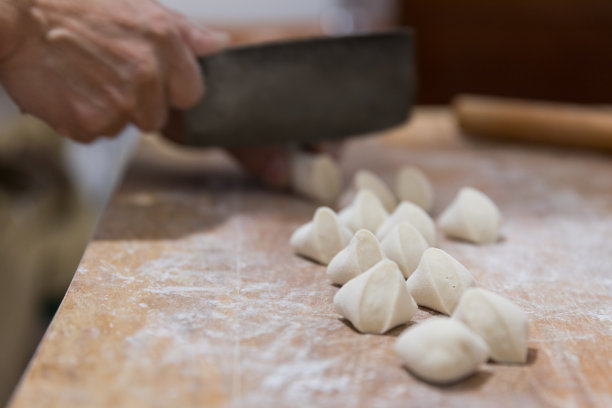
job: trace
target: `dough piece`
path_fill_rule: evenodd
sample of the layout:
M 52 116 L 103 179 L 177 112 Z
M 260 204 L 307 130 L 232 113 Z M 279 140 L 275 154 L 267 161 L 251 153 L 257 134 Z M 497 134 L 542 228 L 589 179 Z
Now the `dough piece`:
M 338 284 L 343 285 L 350 280 L 366 271 L 377 263 L 384 259 L 383 253 L 375 236 L 368 230 L 362 229 L 357 232 L 350 241 L 349 245 L 337 254 L 330 262 L 327 269 L 327 275 L 332 282 Z
M 428 212 L 432 209 L 434 195 L 432 185 L 424 173 L 420 169 L 413 167 L 407 166 L 400 169 L 396 178 L 395 187 L 395 195 L 402 201 L 409 201 L 419 206 Z
M 395 350 L 409 370 L 417 376 L 429 382 L 441 384 L 454 382 L 464 378 L 476 372 L 479 366 L 487 360 L 489 351 L 486 342 L 467 327 L 455 320 L 444 317 L 433 317 L 424 322 L 409 328 L 398 338 L 395 344 Z
M 343 209 L 351 205 L 356 197 L 357 193 L 357 192 L 352 185 L 351 187 L 347 188 L 340 196 L 340 197 L 337 202 L 337 207 L 341 209 Z
M 412 296 L 419 305 L 450 315 L 454 310 L 466 289 L 475 283 L 471 273 L 458 261 L 441 249 L 435 248 L 429 248 L 424 253 L 416 270 L 407 281 L 407 285 Z
M 454 200 L 444 211 L 440 216 L 438 222 L 439 227 L 447 236 L 461 239 L 478 244 L 490 243 L 498 240 L 501 221 L 501 215 L 499 209 L 491 199 L 483 193 L 470 187 L 462 188 Z
M 352 231 L 357 231 L 361 229 L 366 229 L 375 233 L 380 225 L 388 218 L 388 214 L 378 197 L 370 190 L 360 190 L 356 196 L 352 204 L 345 208 L 338 214 L 340 221 Z
M 397 263 L 404 277 L 408 278 L 414 271 L 418 265 L 422 255 L 429 246 L 427 242 L 422 235 L 412 224 L 404 222 L 397 225 L 384 239 L 381 244 L 382 249 L 387 258 Z
M 435 245 L 435 226 L 430 216 L 421 208 L 415 204 L 403 201 L 379 228 L 376 234 L 379 241 L 382 241 L 387 234 L 397 225 L 403 222 L 407 222 L 413 225 L 423 236 L 430 245 Z
M 386 183 L 373 173 L 367 170 L 359 170 L 355 176 L 354 180 L 354 184 L 357 191 L 365 189 L 370 190 L 378 197 L 388 212 L 392 212 L 395 208 L 397 204 L 397 200 L 391 190 Z
M 305 257 L 309 258 L 322 264 L 326 264 L 351 241 L 352 233 L 338 219 L 334 211 L 326 207 L 320 207 L 317 210 L 312 221 L 298 228 L 293 234 L 290 240 L 290 243 L 296 253 Z
M 529 327 L 527 316 L 518 306 L 501 296 L 486 290 L 478 288 L 471 288 L 465 292 L 455 311 L 453 317 L 465 324 L 484 339 L 490 348 L 492 359 L 499 362 L 508 363 L 525 363 L 527 359 Z
M 329 205 L 335 204 L 341 192 L 342 186 L 342 174 L 338 165 L 334 159 L 326 154 L 314 154 L 303 152 L 296 152 L 291 157 L 291 181 L 294 191 L 314 201 Z
M 383 260 L 364 273 L 347 282 L 334 296 L 334 304 L 338 313 L 350 321 L 357 330 L 364 333 L 383 333 L 398 325 L 408 322 L 416 314 L 417 306 L 407 290 L 404 279 L 397 265 L 389 260 Z

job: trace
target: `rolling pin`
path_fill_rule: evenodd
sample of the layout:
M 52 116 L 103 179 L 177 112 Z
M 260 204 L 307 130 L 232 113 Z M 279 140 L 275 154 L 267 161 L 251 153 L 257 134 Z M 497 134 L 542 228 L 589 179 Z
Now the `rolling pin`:
M 594 149 L 602 151 L 612 152 L 612 110 L 600 107 L 589 107 L 580 105 L 506 98 L 469 95 L 459 95 L 453 101 L 452 105 L 454 114 L 464 134 L 488 139 L 556 145 L 570 147 Z

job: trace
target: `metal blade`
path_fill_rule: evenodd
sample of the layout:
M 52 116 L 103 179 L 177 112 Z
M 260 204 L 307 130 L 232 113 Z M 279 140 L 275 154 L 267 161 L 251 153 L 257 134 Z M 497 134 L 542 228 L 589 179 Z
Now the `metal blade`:
M 391 127 L 407 120 L 413 100 L 415 81 L 412 31 L 404 30 L 377 34 L 303 40 L 233 48 L 199 60 L 206 84 L 206 94 L 196 107 L 185 113 L 186 145 L 231 147 L 282 143 L 291 141 L 304 142 L 339 139 Z

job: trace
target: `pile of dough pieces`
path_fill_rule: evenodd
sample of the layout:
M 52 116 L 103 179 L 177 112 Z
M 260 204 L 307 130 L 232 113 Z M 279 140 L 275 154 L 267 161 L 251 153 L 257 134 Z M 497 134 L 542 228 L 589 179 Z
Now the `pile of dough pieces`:
M 327 266 L 327 276 L 333 284 L 341 286 L 333 300 L 336 309 L 358 332 L 381 334 L 412 320 L 420 305 L 443 314 L 410 327 L 401 334 L 395 344 L 396 351 L 406 367 L 416 376 L 429 382 L 443 384 L 458 381 L 476 372 L 481 364 L 490 359 L 500 363 L 525 363 L 527 358 L 528 322 L 526 314 L 512 302 L 490 291 L 475 287 L 475 281 L 469 270 L 445 251 L 436 248 L 436 227 L 429 214 L 435 198 L 428 178 L 413 166 L 400 169 L 393 189 L 373 173 L 363 170 L 355 174 L 350 201 L 337 213 L 328 207 L 318 207 L 312 220 L 295 231 L 290 242 L 297 254 Z M 474 188 L 467 187 L 460 190 L 456 197 L 438 218 L 437 226 L 448 237 L 479 244 L 498 242 L 501 219 L 500 211 L 490 198 Z M 338 165 L 329 157 L 322 155 L 302 155 L 293 169 L 302 173 L 294 176 L 296 190 L 313 199 L 331 204 L 340 198 L 342 179 Z

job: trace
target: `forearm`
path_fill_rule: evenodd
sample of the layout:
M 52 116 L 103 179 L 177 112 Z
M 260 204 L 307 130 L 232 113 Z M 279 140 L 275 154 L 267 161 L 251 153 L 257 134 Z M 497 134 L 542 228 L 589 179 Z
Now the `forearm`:
M 19 21 L 22 17 L 26 1 L 22 0 L 0 0 L 0 60 L 4 59 L 14 48 L 17 44 L 19 36 Z

